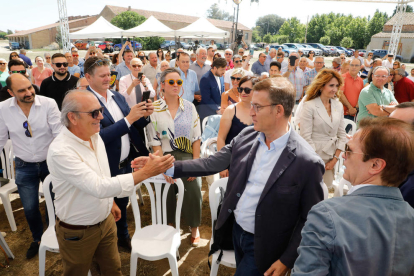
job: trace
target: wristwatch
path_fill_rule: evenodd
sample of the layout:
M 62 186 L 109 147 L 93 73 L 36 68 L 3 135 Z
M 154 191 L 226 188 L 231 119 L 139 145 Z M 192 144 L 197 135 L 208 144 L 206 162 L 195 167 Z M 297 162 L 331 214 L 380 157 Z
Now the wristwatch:
M 339 157 L 338 157 L 335 155 L 333 155 L 333 158 L 335 158 L 339 161 L 340 160 Z

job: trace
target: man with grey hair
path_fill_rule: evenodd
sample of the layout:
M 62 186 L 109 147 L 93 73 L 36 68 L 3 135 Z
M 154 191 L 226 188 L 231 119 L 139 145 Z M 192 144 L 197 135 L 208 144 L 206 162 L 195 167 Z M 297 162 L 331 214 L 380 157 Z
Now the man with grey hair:
M 289 63 L 287 72 L 283 74 L 283 78 L 284 77 L 288 78 L 290 82 L 294 85 L 296 92 L 296 104 L 299 104 L 300 99 L 303 97 L 303 93 L 304 89 L 303 88 L 305 85 L 305 79 L 303 69 L 302 71 L 299 67 L 298 69 L 299 60 L 299 56 L 297 52 L 292 52 L 291 54 L 290 52 L 290 57 L 296 57 L 295 64 L 294 66 L 290 65 L 290 63 Z
M 396 100 L 400 103 L 406 102 L 410 102 L 414 100 L 414 83 L 406 77 L 404 68 L 398 68 L 394 70 L 394 75 L 393 79 L 394 83 L 394 95 Z
M 267 73 L 270 69 L 270 64 L 274 59 L 276 57 L 277 51 L 275 48 L 271 48 L 269 53 L 266 57 L 265 63 L 264 63 Z
M 373 75 L 372 82 L 367 86 L 363 88 L 359 96 L 358 102 L 359 110 L 357 117 L 357 124 L 359 125 L 360 120 L 366 117 L 370 117 L 389 116 L 395 109 L 395 107 L 398 103 L 393 94 L 390 90 L 383 86 L 388 82 L 388 79 L 390 72 L 388 68 L 383 66 L 377 66 L 373 71 Z
M 319 72 L 324 66 L 324 57 L 322 56 L 318 56 L 314 58 L 314 68 L 304 73 L 305 80 L 305 84 L 304 91 L 306 91 L 306 89 L 310 84 Z
M 82 77 L 84 78 L 80 78 L 77 83 L 76 85 L 76 89 L 81 90 L 86 90 L 89 84 L 86 78 Z
M 87 275 L 94 256 L 100 267 L 102 275 L 121 275 L 121 263 L 117 245 L 117 230 L 115 222 L 120 220 L 123 215 L 114 201 L 113 197 L 128 198 L 134 191 L 134 186 L 146 179 L 162 172 L 171 167 L 174 158 L 169 155 L 162 157 L 150 154 L 149 159 L 145 166 L 139 171 L 112 176 L 107 155 L 107 148 L 99 133 L 101 129 L 100 121 L 104 118 L 103 113 L 104 108 L 92 92 L 75 90 L 68 93 L 63 102 L 61 120 L 65 126 L 50 146 L 47 156 L 47 162 L 49 166 L 56 198 L 54 202 L 56 213 L 56 234 L 63 265 L 63 275 Z M 85 70 L 87 76 L 89 71 Z
M 232 60 L 233 54 L 233 50 L 229 49 L 226 49 L 224 55 L 225 60 L 226 58 L 227 64 L 226 70 L 229 70 L 234 68 L 234 64 Z
M 372 73 L 375 68 L 379 66 L 382 66 L 382 59 L 378 58 L 377 58 L 373 60 L 372 67 L 369 72 L 367 78 L 362 81 L 364 81 L 364 85 L 366 85 L 370 83 L 371 83 L 372 79 Z
M 198 86 L 200 85 L 200 81 L 203 75 L 207 73 L 211 68 L 211 66 L 206 64 L 207 56 L 207 52 L 205 48 L 201 47 L 197 49 L 196 54 L 196 61 L 191 64 L 189 68 L 190 69 L 194 71 L 197 75 Z M 201 100 L 201 95 L 200 90 L 196 91 L 195 91 L 193 104 L 197 106 L 198 104 Z
M 33 240 L 26 254 L 27 259 L 33 258 L 38 252 L 41 239 L 43 232 L 43 226 L 41 214 L 39 208 L 39 182 L 44 180 L 49 173 L 48 166 L 46 162 L 47 152 L 50 144 L 59 133 L 61 129 L 60 114 L 57 104 L 55 100 L 44 96 L 36 95 L 35 90 L 28 78 L 21 74 L 16 73 L 9 76 L 7 82 L 8 91 L 12 97 L 0 103 L 0 152 L 2 151 L 10 135 L 15 155 L 16 173 L 16 177 L 15 181 L 24 210 L 25 215 L 31 232 Z
M 242 58 L 243 57 L 239 55 L 235 55 L 234 54 L 233 59 L 234 68 L 227 71 L 226 72 L 224 76 L 224 79 L 225 91 L 227 91 L 232 88 L 231 76 L 234 70 L 241 68 L 244 72 L 244 76 L 253 76 L 253 73 L 250 71 L 243 69 L 243 62 Z
M 24 63 L 25 61 L 26 63 L 29 67 L 29 69 L 32 69 L 33 67 L 33 65 L 30 58 L 26 56 L 26 50 L 24 49 L 20 49 L 20 52 L 19 57 L 23 59 Z
M 159 69 L 158 64 L 158 60 L 156 52 L 151 52 L 148 54 L 149 62 L 149 63 L 144 66 L 142 70 L 143 74 L 149 79 L 151 85 L 152 84 L 155 82 L 156 76 L 156 75 Z
M 49 52 L 45 52 L 47 53 L 44 53 L 45 62 L 44 65 L 45 67 L 53 70 L 52 64 L 51 61 L 51 54 Z

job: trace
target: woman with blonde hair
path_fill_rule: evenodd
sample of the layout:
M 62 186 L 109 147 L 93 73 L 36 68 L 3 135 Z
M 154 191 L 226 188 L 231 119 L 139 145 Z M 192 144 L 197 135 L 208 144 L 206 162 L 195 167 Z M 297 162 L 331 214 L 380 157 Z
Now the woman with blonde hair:
M 222 94 L 221 99 L 221 110 L 223 113 L 225 109 L 230 105 L 236 104 L 236 103 L 240 102 L 240 95 L 238 91 L 238 85 L 240 81 L 245 75 L 245 73 L 243 69 L 239 68 L 235 69 L 231 72 L 231 77 L 230 77 L 232 84 L 232 88 Z
M 344 119 L 344 112 L 342 103 L 337 100 L 339 89 L 343 84 L 343 80 L 340 74 L 332 69 L 323 69 L 317 75 L 308 88 L 306 93 L 307 97 L 302 110 L 300 121 L 301 123 L 300 134 L 311 146 L 322 159 L 325 163 L 325 173 L 323 177 L 325 184 L 331 189 L 334 178 L 334 165 L 338 162 L 341 151 L 345 150 L 346 137 Z

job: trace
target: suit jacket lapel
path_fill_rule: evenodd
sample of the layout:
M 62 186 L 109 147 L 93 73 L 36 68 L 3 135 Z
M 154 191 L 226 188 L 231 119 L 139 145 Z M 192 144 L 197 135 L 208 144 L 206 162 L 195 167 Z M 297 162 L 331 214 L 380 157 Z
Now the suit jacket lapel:
M 333 127 L 331 119 L 328 114 L 325 107 L 322 102 L 320 98 L 321 97 L 317 97 L 315 102 L 316 104 L 316 108 L 318 113 L 327 124 L 331 127 Z M 332 104 L 331 107 L 331 117 L 333 112 Z
M 116 123 L 115 122 L 109 111 L 104 105 L 101 101 L 90 88 L 88 85 L 87 90 L 88 90 L 96 96 L 98 100 L 102 107 L 104 107 L 104 114 L 112 123 Z
M 116 102 L 118 106 L 121 110 L 124 116 L 127 116 L 128 114 L 127 110 L 126 110 L 122 107 L 124 107 L 120 101 L 116 95 L 115 97 L 115 93 L 113 97 L 113 98 L 115 102 Z

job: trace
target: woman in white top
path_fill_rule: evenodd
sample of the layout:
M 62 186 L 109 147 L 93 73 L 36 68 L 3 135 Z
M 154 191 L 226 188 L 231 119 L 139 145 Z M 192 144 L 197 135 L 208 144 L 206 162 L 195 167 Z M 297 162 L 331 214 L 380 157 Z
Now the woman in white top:
M 161 62 L 165 59 L 163 51 L 160 47 L 157 51 L 157 61 L 158 59 L 157 63 L 160 64 L 161 64 Z
M 309 51 L 309 57 L 307 58 L 308 62 L 308 63 L 307 67 L 313 69 L 314 67 L 314 55 L 315 55 L 314 51 L 310 50 L 312 51 Z
M 318 74 L 307 89 L 307 98 L 304 104 L 300 120 L 300 134 L 311 146 L 322 159 L 325 163 L 325 173 L 323 177 L 325 184 L 330 188 L 334 179 L 334 167 L 338 160 L 341 152 L 345 149 L 346 137 L 344 121 L 344 116 L 343 105 L 336 98 L 339 88 L 343 85 L 343 81 L 341 75 L 333 69 L 323 69 Z
M 147 125 L 148 139 L 148 144 L 152 147 L 154 152 L 159 151 L 161 156 L 168 153 L 174 156 L 176 160 L 198 159 L 200 155 L 201 132 L 199 116 L 194 105 L 190 102 L 181 98 L 183 81 L 179 71 L 175 68 L 168 68 L 161 73 L 160 84 L 164 97 L 154 102 L 154 112 L 151 116 L 151 123 Z M 201 181 L 199 177 L 191 177 L 187 178 L 182 178 L 185 190 L 182 208 L 182 214 L 186 222 L 191 228 L 192 235 L 191 242 L 193 246 L 198 246 L 200 236 L 198 228 L 201 222 L 201 208 L 202 204 Z M 176 192 L 173 187 L 168 191 L 167 202 L 167 222 L 172 225 L 175 221 Z M 165 176 L 167 180 L 171 183 L 171 177 Z
M 365 70 L 368 71 L 372 68 L 373 64 L 373 54 L 374 53 L 370 52 L 367 57 L 364 61 Z

